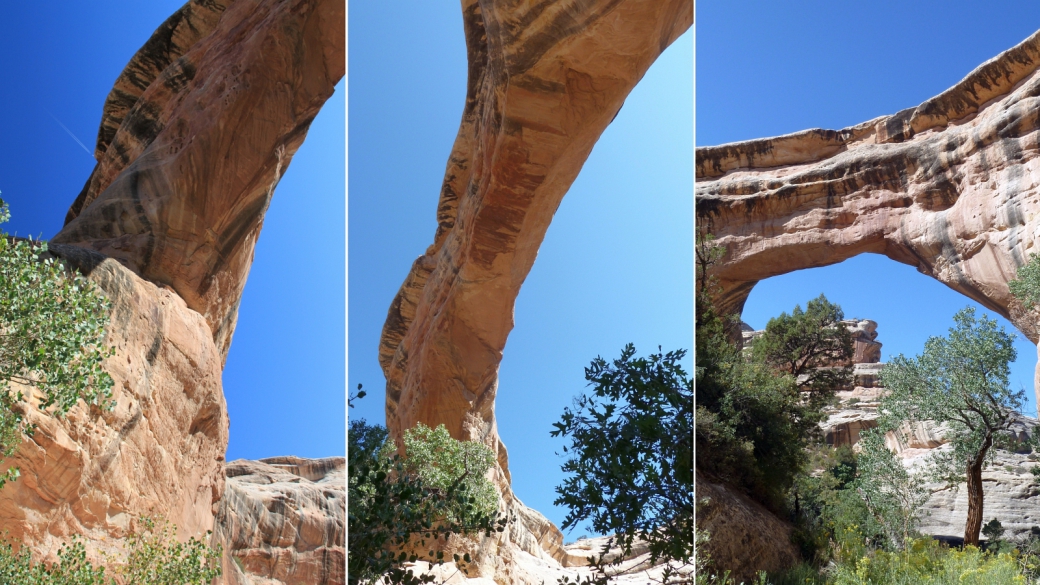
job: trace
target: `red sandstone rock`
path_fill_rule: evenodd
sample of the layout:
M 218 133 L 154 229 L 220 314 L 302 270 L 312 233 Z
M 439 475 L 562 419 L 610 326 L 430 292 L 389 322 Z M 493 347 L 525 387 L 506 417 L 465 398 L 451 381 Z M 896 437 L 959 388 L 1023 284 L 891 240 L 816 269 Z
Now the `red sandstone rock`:
M 387 425 L 395 439 L 416 423 L 444 424 L 455 438 L 481 440 L 499 454 L 496 481 L 510 510 L 523 510 L 511 493 L 506 450 L 498 438 L 494 415 L 499 363 L 512 323 L 514 303 L 554 213 L 597 140 L 623 104 L 625 98 L 660 53 L 692 24 L 692 0 L 597 0 L 582 2 L 463 0 L 462 7 L 470 68 L 466 102 L 460 129 L 448 162 L 438 208 L 438 228 L 432 244 L 416 261 L 389 310 L 380 345 L 380 362 L 387 379 Z M 537 513 L 524 512 L 502 539 L 481 543 L 482 574 L 508 581 L 509 554 L 517 549 L 538 556 L 563 557 L 560 531 Z

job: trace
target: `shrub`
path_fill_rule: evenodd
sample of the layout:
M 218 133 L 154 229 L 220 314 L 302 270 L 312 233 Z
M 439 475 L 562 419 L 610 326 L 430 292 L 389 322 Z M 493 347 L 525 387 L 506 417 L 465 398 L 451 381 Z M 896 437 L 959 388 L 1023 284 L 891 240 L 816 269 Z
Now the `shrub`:
M 27 585 L 206 585 L 221 574 L 219 566 L 220 548 L 211 548 L 193 537 L 185 543 L 178 543 L 168 522 L 145 517 L 139 520 L 141 528 L 129 533 L 125 556 L 113 556 L 106 559 L 113 571 L 107 574 L 105 566 L 96 566 L 88 560 L 83 542 L 77 539 L 59 549 L 58 561 L 50 564 L 33 562 L 26 547 L 16 553 L 11 543 L 0 541 L 0 583 Z

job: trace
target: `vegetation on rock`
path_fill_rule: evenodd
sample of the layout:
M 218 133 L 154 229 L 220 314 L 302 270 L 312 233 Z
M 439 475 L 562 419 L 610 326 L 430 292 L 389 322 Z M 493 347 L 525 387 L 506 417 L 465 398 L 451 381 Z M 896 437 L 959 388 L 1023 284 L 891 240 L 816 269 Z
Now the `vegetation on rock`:
M 504 530 L 505 520 L 497 514 L 498 496 L 485 474 L 494 463 L 494 454 L 483 444 L 454 440 L 442 425 L 435 429 L 419 426 L 406 432 L 404 439 L 405 457 L 399 455 L 385 428 L 359 419 L 350 422 L 348 429 L 348 520 L 347 579 L 350 585 L 365 585 L 382 581 L 388 584 L 415 585 L 435 581 L 433 574 L 416 575 L 405 564 L 422 560 L 436 565 L 453 560 L 465 574 L 472 560 L 469 554 L 446 557 L 443 549 L 453 535 L 486 535 Z M 359 384 L 359 392 L 350 398 L 349 403 L 366 395 Z
M 24 434 L 32 434 L 33 427 L 25 423 L 23 414 L 15 405 L 27 398 L 22 391 L 14 391 L 9 383 L 16 382 L 40 391 L 39 406 L 56 416 L 64 416 L 80 399 L 97 406 L 108 407 L 113 381 L 101 364 L 114 351 L 103 344 L 108 321 L 109 302 L 95 284 L 78 274 L 68 271 L 62 263 L 52 258 L 39 259 L 47 250 L 46 242 L 14 239 L 0 231 L 0 386 L 0 460 L 13 454 Z M 18 477 L 18 470 L 12 467 L 0 477 L 0 487 Z M 10 218 L 8 206 L 0 199 L 0 224 Z
M 1024 391 L 1012 391 L 1009 382 L 1009 365 L 1016 357 L 1012 337 L 993 320 L 982 317 L 976 320 L 974 308 L 968 307 L 954 315 L 955 324 L 947 337 L 933 337 L 927 340 L 923 353 L 913 359 L 898 355 L 881 371 L 880 382 L 889 392 L 880 402 L 881 428 L 894 430 L 905 429 L 907 423 L 930 421 L 948 427 L 945 436 L 954 449 L 933 452 L 930 460 L 933 476 L 954 485 L 966 481 L 968 494 L 968 512 L 964 538 L 966 544 L 978 545 L 983 518 L 982 466 L 992 457 L 992 449 L 1014 449 L 1016 441 L 1011 426 L 1024 401 Z
M 93 564 L 88 558 L 83 542 L 76 538 L 58 552 L 58 561 L 50 564 L 32 562 L 29 552 L 24 546 L 18 553 L 8 542 L 0 542 L 0 583 L 43 585 L 206 585 L 221 574 L 219 563 L 221 552 L 219 548 L 213 549 L 193 537 L 183 544 L 176 540 L 172 527 L 165 521 L 141 517 L 138 528 L 127 535 L 125 555 L 108 557 L 104 563 L 114 570 L 108 574 L 104 566 Z

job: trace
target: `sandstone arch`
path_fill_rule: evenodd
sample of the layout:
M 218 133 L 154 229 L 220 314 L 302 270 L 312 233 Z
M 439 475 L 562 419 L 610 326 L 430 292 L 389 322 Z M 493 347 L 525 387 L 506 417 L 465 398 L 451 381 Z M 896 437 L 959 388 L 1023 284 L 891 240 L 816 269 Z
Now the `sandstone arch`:
M 505 2 L 464 0 L 462 6 L 469 64 L 467 96 L 461 124 L 446 170 L 438 208 L 438 227 L 432 245 L 417 259 L 390 308 L 380 341 L 380 363 L 387 380 L 387 426 L 396 437 L 416 423 L 445 424 L 454 437 L 484 441 L 498 453 L 497 481 L 507 506 L 522 518 L 501 540 L 483 543 L 483 573 L 506 581 L 515 549 L 563 560 L 562 535 L 540 515 L 521 506 L 511 494 L 507 455 L 495 427 L 494 402 L 503 348 L 511 328 L 514 303 L 556 209 L 598 139 L 622 105 L 626 96 L 662 51 L 693 24 L 693 3 L 689 0 L 669 0 L 651 3 L 632 0 Z
M 725 312 L 740 311 L 754 285 L 762 279 L 800 269 L 833 264 L 864 252 L 878 253 L 911 266 L 1006 317 L 1035 344 L 1040 338 L 1037 315 L 1026 311 L 1009 293 L 1007 284 L 1040 244 L 1040 96 L 1040 37 L 1040 32 L 975 69 L 957 85 L 916 107 L 837 131 L 814 129 L 793 134 L 696 149 L 696 212 L 698 228 L 714 234 L 728 251 L 714 272 L 722 288 L 718 303 Z
M 306 135 L 311 122 L 345 72 L 345 6 L 342 0 L 190 0 L 161 26 L 131 60 L 106 101 L 95 153 L 98 163 L 69 212 L 65 226 L 52 240 L 51 252 L 79 268 L 102 287 L 114 305 L 108 339 L 117 352 L 105 365 L 115 381 L 116 410 L 103 413 L 79 404 L 61 421 L 40 413 L 30 404 L 22 405 L 39 428 L 8 463 L 20 466 L 23 478 L 0 491 L 0 526 L 41 556 L 52 555 L 70 535 L 83 535 L 90 548 L 116 548 L 132 517 L 159 513 L 173 521 L 182 537 L 201 536 L 212 527 L 224 491 L 228 422 L 220 375 L 234 329 L 237 309 L 265 213 L 279 179 Z M 330 559 L 291 558 L 302 567 L 318 562 L 342 579 L 342 543 L 338 563 L 334 551 L 315 546 L 314 550 L 331 554 Z M 338 523 L 342 542 L 342 518 L 329 518 L 330 530 Z M 296 554 L 289 548 L 267 554 Z

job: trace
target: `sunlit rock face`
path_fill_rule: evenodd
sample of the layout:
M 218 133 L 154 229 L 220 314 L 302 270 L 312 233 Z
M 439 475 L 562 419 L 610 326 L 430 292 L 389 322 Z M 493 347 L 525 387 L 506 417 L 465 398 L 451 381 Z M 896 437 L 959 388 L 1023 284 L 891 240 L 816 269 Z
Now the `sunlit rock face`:
M 90 270 L 90 278 L 101 286 L 113 304 L 107 340 L 117 351 L 105 364 L 114 381 L 115 410 L 108 412 L 79 403 L 61 420 L 40 413 L 32 404 L 24 405 L 29 420 L 39 428 L 5 464 L 19 467 L 23 477 L 0 490 L 0 525 L 15 540 L 30 545 L 42 558 L 50 557 L 73 535 L 84 535 L 90 546 L 105 549 L 125 535 L 131 521 L 142 515 L 162 515 L 176 525 L 182 537 L 199 536 L 213 527 L 213 515 L 224 486 L 223 461 L 228 438 L 227 411 L 221 387 L 221 356 L 212 342 L 211 331 L 202 316 L 187 307 L 178 294 L 141 279 L 114 260 L 94 254 L 86 257 L 99 263 Z M 57 253 L 74 257 L 83 250 L 54 246 Z
M 39 429 L 7 463 L 19 466 L 23 477 L 0 491 L 0 526 L 42 558 L 52 558 L 60 543 L 75 535 L 84 535 L 90 554 L 119 547 L 132 519 L 142 515 L 162 515 L 174 523 L 182 540 L 211 530 L 225 490 L 224 458 L 228 440 L 228 419 L 220 377 L 234 328 L 239 301 L 266 210 L 278 181 L 305 137 L 309 125 L 345 70 L 345 4 L 340 0 L 192 0 L 162 25 L 121 74 L 105 104 L 96 149 L 98 164 L 70 210 L 63 230 L 53 240 L 52 251 L 100 285 L 114 305 L 107 340 L 116 350 L 105 366 L 114 379 L 115 410 L 106 413 L 80 403 L 62 421 L 40 414 L 30 402 L 21 406 Z M 303 540 L 310 544 L 310 515 L 297 526 Z
M 1040 156 L 1036 147 L 1040 125 L 1040 33 L 978 67 L 954 87 L 916 107 L 840 130 L 809 130 L 789 135 L 696 149 L 696 211 L 698 226 L 714 234 L 727 253 L 715 271 L 721 286 L 720 309 L 739 312 L 752 288 L 760 280 L 800 269 L 833 264 L 865 252 L 879 253 L 911 266 L 1005 316 L 1034 342 L 1040 338 L 1037 313 L 1029 313 L 1009 294 L 1008 283 L 1040 243 Z
M 308 459 L 280 457 L 256 461 L 236 460 L 226 465 L 226 488 L 217 513 L 213 541 L 224 546 L 223 578 L 230 585 L 345 585 L 345 458 Z
M 495 478 L 505 507 L 516 519 L 503 535 L 472 544 L 483 576 L 509 583 L 515 555 L 522 553 L 558 561 L 564 558 L 561 532 L 538 513 L 525 510 L 511 492 L 506 448 L 499 441 L 494 414 L 499 365 L 513 321 L 514 304 L 554 213 L 603 131 L 615 116 L 629 93 L 662 51 L 693 24 L 692 0 L 515 1 L 463 0 L 462 7 L 469 65 L 467 95 L 459 131 L 447 164 L 437 212 L 438 227 L 431 245 L 415 262 L 391 306 L 381 337 L 379 359 L 387 380 L 387 426 L 396 439 L 419 421 L 431 426 L 444 424 L 454 438 L 480 440 L 499 455 Z

